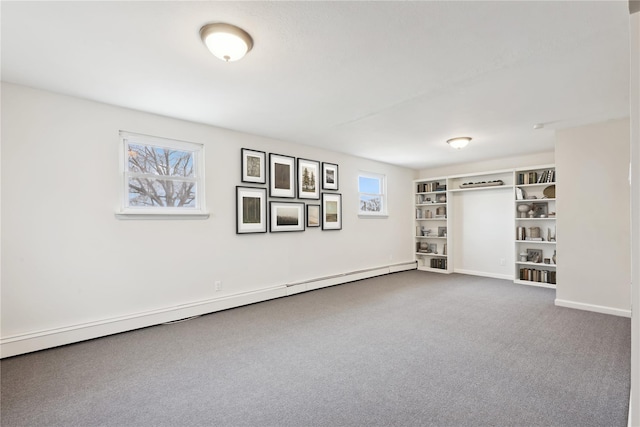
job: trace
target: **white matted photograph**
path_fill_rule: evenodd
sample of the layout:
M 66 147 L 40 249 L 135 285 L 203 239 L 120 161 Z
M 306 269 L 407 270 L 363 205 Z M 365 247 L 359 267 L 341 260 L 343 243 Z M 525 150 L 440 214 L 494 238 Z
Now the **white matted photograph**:
M 292 202 L 282 202 L 270 201 L 270 232 L 303 231 L 305 228 L 304 219 L 305 221 L 305 207 L 304 203 Z
M 259 233 L 265 233 L 267 230 L 266 201 L 267 199 L 266 188 L 257 188 L 236 186 L 236 234 Z
M 339 190 L 338 177 L 338 165 L 330 163 L 322 162 L 322 190 Z
M 338 230 L 342 229 L 341 198 L 341 194 L 337 193 L 322 193 L 322 230 Z
M 241 180 L 242 182 L 262 184 L 266 184 L 266 153 L 262 151 L 241 148 L 241 165 L 242 173 Z
M 269 156 L 269 174 L 270 178 L 269 191 L 269 197 L 291 198 L 295 198 L 296 193 L 295 182 L 295 159 L 294 157 L 270 153 Z
M 319 183 L 320 167 L 320 163 L 316 161 L 300 158 L 297 159 L 298 172 L 297 176 L 298 184 L 298 198 L 303 199 L 314 199 L 316 200 L 320 198 L 320 187 Z

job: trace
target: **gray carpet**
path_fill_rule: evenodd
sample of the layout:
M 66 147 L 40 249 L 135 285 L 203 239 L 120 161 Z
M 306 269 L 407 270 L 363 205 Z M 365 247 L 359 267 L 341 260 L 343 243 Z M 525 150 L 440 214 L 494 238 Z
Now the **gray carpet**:
M 516 285 L 504 280 L 411 271 L 356 282 L 208 315 L 186 322 L 154 327 L 2 360 L 1 365 L 1 426 L 483 426 L 626 426 L 629 400 L 630 319 L 555 307 L 553 290 Z

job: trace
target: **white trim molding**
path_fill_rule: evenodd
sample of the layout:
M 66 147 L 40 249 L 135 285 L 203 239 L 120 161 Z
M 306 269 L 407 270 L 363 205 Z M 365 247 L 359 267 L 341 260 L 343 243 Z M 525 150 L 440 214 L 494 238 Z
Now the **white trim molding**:
M 286 284 L 245 293 L 240 293 L 219 298 L 204 300 L 117 317 L 52 329 L 30 332 L 0 338 L 0 358 L 4 358 L 87 340 L 106 336 L 183 319 L 283 297 L 303 292 L 397 272 L 416 269 L 416 262 L 409 262 L 344 273 L 316 279 L 310 279 L 300 283 Z
M 603 306 L 583 303 L 576 302 L 567 300 L 555 299 L 555 304 L 556 306 L 569 308 L 606 314 L 623 317 L 631 318 L 631 310 L 627 310 Z

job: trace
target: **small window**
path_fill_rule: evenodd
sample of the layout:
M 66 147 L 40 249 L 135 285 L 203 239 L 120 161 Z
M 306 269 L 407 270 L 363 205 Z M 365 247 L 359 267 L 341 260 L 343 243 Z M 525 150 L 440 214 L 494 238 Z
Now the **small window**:
M 385 175 L 366 172 L 360 172 L 358 177 L 359 199 L 359 215 L 368 216 L 387 216 L 386 197 L 386 179 Z
M 124 132 L 119 133 L 123 144 L 123 203 L 121 215 L 168 215 L 172 216 L 189 215 L 205 215 L 203 159 L 203 146 L 198 144 Z

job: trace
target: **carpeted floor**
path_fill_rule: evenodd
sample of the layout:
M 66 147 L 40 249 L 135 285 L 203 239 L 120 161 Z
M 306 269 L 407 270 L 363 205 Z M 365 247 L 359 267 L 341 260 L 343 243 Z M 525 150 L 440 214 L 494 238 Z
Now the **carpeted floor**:
M 448 275 L 411 271 L 356 282 L 217 313 L 185 322 L 159 326 L 1 360 L 1 426 L 489 426 L 626 426 L 629 400 L 630 319 L 555 307 L 553 290 L 516 285 L 508 281 L 454 274 Z

